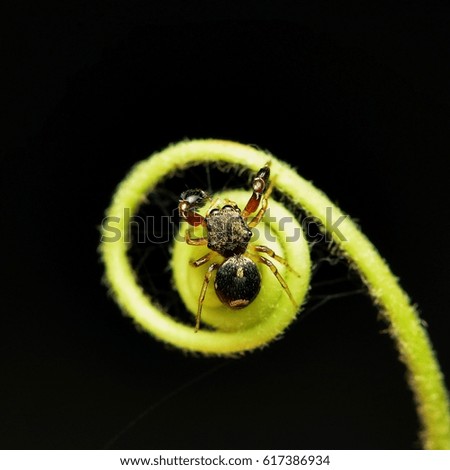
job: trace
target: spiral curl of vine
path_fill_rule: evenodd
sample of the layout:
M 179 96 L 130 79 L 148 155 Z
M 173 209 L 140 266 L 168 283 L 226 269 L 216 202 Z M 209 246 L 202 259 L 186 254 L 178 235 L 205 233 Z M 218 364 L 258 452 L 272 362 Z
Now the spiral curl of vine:
M 203 315 L 205 322 L 212 326 L 214 330 L 204 329 L 195 334 L 193 326 L 184 324 L 168 316 L 139 284 L 127 254 L 129 245 L 125 240 L 126 229 L 122 216 L 124 208 L 129 208 L 131 215 L 136 213 L 148 193 L 162 180 L 177 171 L 199 163 L 221 162 L 245 167 L 255 172 L 270 159 L 272 173 L 276 179 L 276 188 L 321 223 L 340 251 L 360 274 L 366 284 L 375 303 L 383 314 L 407 370 L 423 429 L 421 435 L 424 447 L 430 449 L 450 449 L 450 417 L 448 396 L 440 369 L 427 334 L 415 309 L 385 262 L 374 247 L 353 222 L 322 193 L 287 165 L 267 153 L 252 147 L 232 142 L 208 139 L 181 142 L 171 146 L 136 165 L 118 187 L 105 216 L 119 220 L 117 227 L 122 235 L 120 240 L 113 243 L 101 243 L 100 252 L 105 268 L 105 278 L 113 297 L 123 311 L 145 330 L 158 339 L 184 350 L 209 355 L 233 355 L 264 346 L 281 334 L 295 318 L 309 289 L 310 261 L 307 244 L 303 236 L 294 243 L 285 242 L 289 234 L 283 233 L 272 223 L 269 229 L 277 235 L 276 249 L 301 276 L 296 276 L 289 271 L 280 269 L 288 284 L 298 305 L 294 307 L 271 274 L 261 270 L 263 277 L 263 288 L 257 299 L 245 309 L 245 313 L 237 319 L 211 295 L 206 299 Z M 174 284 L 189 311 L 195 313 L 200 283 L 205 272 L 189 267 L 189 260 L 195 257 L 193 247 L 175 242 L 171 266 L 173 271 Z M 276 219 L 292 216 L 279 202 L 271 201 L 271 214 Z M 223 194 L 241 205 L 248 192 L 239 191 Z M 339 233 L 333 230 L 339 220 Z M 300 227 L 297 223 L 292 226 L 292 231 Z

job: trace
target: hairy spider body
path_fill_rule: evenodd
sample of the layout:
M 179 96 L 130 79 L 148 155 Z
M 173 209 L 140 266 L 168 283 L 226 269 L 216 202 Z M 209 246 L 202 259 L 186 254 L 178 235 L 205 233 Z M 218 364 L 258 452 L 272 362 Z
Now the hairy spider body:
M 214 284 L 216 293 L 219 298 L 224 304 L 233 309 L 239 309 L 245 307 L 255 299 L 259 292 L 261 287 L 261 275 L 255 263 L 250 259 L 242 255 L 235 255 L 226 260 L 218 269 Z
M 252 236 L 252 232 L 242 217 L 239 208 L 230 205 L 226 205 L 221 209 L 215 209 L 209 212 L 205 219 L 208 236 L 208 248 L 218 253 L 226 258 L 244 254 L 247 250 L 248 244 Z
M 207 270 L 199 297 L 196 324 L 196 331 L 199 329 L 203 302 L 213 272 L 217 270 L 214 285 L 216 294 L 223 304 L 232 309 L 239 309 L 247 306 L 256 298 L 261 288 L 261 275 L 255 262 L 264 263 L 273 273 L 293 303 L 296 304 L 285 281 L 273 263 L 267 258 L 259 254 L 263 253 L 283 264 L 292 270 L 284 259 L 277 255 L 269 247 L 249 245 L 252 234 L 252 228 L 259 223 L 267 208 L 272 186 L 268 184 L 270 175 L 270 167 L 266 165 L 258 171 L 252 182 L 253 192 L 243 211 L 233 201 L 227 201 L 221 208 L 218 199 L 213 200 L 201 189 L 187 190 L 181 194 L 178 208 L 180 216 L 194 227 L 201 225 L 206 228 L 207 238 L 191 238 L 190 230 L 186 230 L 185 239 L 186 243 L 197 246 L 206 245 L 211 251 L 202 257 L 191 263 L 195 268 L 212 261 Z M 211 206 L 204 216 L 195 211 L 204 205 L 207 199 L 211 200 Z M 223 258 L 217 261 L 219 255 Z

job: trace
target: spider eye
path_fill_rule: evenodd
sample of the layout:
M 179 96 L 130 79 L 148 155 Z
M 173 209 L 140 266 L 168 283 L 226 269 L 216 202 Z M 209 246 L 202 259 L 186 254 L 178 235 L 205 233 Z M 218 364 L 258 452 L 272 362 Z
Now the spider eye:
M 231 210 L 240 212 L 240 209 L 235 205 L 227 204 L 222 207 L 222 210 Z

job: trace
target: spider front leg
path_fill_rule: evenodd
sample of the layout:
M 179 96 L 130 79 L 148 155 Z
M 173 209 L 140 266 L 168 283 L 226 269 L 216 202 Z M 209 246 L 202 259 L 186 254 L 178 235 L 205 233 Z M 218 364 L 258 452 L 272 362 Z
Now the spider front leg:
M 203 207 L 206 202 L 206 200 L 210 198 L 205 191 L 198 189 L 193 190 L 187 190 L 181 194 L 178 206 L 179 215 L 191 225 L 195 227 L 200 225 L 204 226 L 206 225 L 205 218 L 195 210 L 202 207 Z
M 272 184 L 270 184 L 266 194 L 263 198 L 261 207 L 257 214 L 256 214 L 248 224 L 249 227 L 252 228 L 258 225 L 265 213 L 267 209 L 268 203 L 268 199 L 272 191 Z
M 263 199 L 263 206 L 255 217 L 252 221 L 259 216 L 258 222 L 261 219 L 267 207 L 267 201 L 264 208 L 264 202 L 270 195 L 272 188 L 271 184 L 268 187 L 268 183 L 270 176 L 270 168 L 268 163 L 263 168 L 261 168 L 253 179 L 252 183 L 253 193 L 242 212 L 242 216 L 245 220 L 247 218 L 258 209 L 261 199 Z M 268 193 L 263 198 L 264 192 Z M 261 210 L 263 212 L 260 214 Z

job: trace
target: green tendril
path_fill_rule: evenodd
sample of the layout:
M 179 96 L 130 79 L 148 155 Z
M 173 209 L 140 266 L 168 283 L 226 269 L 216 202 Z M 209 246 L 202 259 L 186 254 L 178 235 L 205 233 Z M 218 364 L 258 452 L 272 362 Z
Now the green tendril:
M 140 285 L 128 257 L 127 229 L 123 215 L 126 208 L 132 217 L 157 184 L 175 173 L 193 165 L 222 162 L 256 171 L 271 160 L 271 171 L 277 189 L 319 222 L 354 269 L 359 272 L 389 326 L 389 330 L 407 370 L 423 428 L 421 436 L 426 449 L 450 449 L 450 420 L 448 396 L 440 369 L 427 334 L 421 324 L 418 314 L 387 265 L 375 248 L 350 219 L 343 214 L 326 196 L 287 165 L 265 152 L 238 143 L 216 140 L 195 140 L 175 144 L 136 165 L 118 187 L 105 216 L 120 234 L 120 240 L 112 242 L 102 241 L 100 251 L 105 267 L 105 278 L 113 297 L 125 313 L 133 318 L 138 325 L 158 339 L 184 350 L 209 355 L 228 355 L 240 353 L 264 346 L 279 336 L 294 319 L 305 299 L 309 286 L 311 264 L 307 244 L 303 236 L 297 236 L 301 227 L 289 211 L 274 200 L 269 201 L 271 221 L 263 220 L 258 226 L 258 244 L 269 246 L 279 255 L 286 259 L 290 266 L 299 276 L 275 262 L 291 291 L 295 301 L 295 307 L 270 270 L 264 266 L 259 267 L 263 279 L 260 295 L 243 310 L 231 311 L 219 302 L 212 286 L 208 289 L 203 308 L 202 325 L 208 325 L 195 334 L 193 324 L 184 324 L 170 317 Z M 189 311 L 195 316 L 198 297 L 207 267 L 193 268 L 189 262 L 206 254 L 205 247 L 193 247 L 181 241 L 174 241 L 171 265 L 175 287 Z M 223 192 L 221 197 L 228 198 L 243 206 L 250 195 L 248 191 Z M 286 218 L 292 222 L 280 228 L 276 221 Z M 102 239 L 106 241 L 108 234 L 102 226 Z M 182 226 L 180 235 L 184 235 L 186 227 Z

